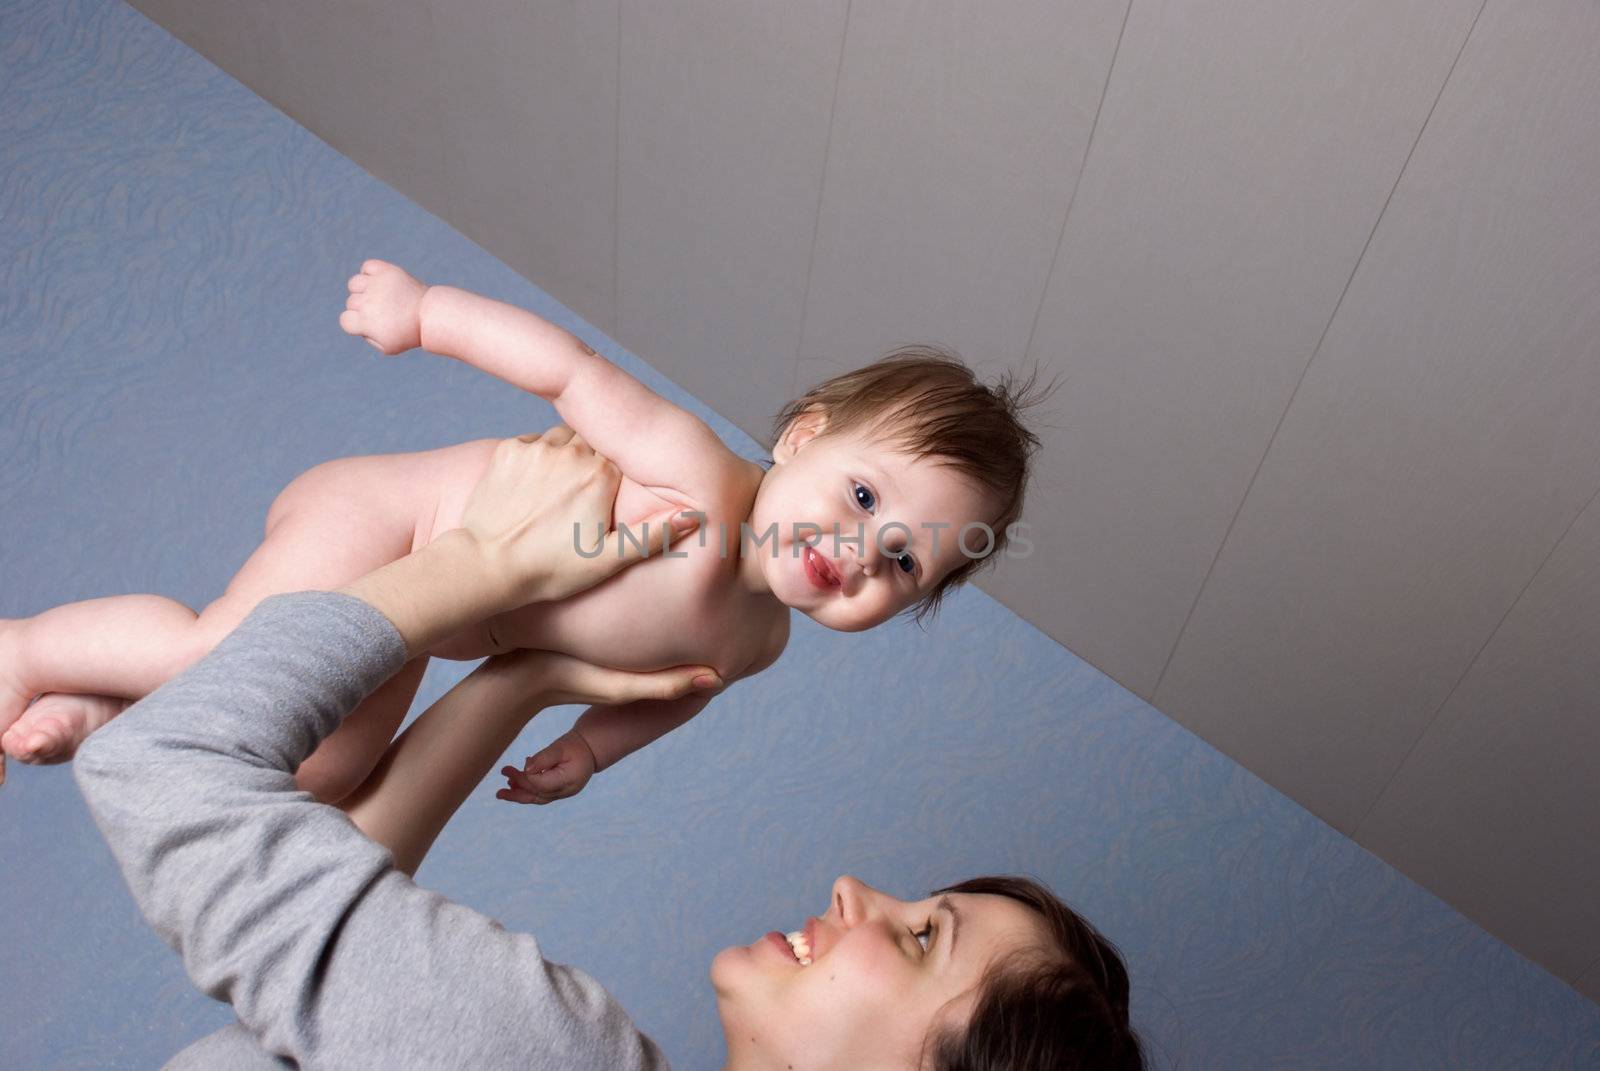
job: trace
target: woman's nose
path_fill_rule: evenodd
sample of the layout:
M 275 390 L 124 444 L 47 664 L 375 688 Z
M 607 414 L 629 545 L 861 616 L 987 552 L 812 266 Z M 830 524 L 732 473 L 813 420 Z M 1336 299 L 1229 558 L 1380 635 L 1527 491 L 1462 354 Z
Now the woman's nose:
M 833 907 L 838 913 L 840 924 L 847 928 L 856 924 L 864 914 L 865 906 L 870 890 L 860 881 L 848 875 L 842 875 L 835 882 L 832 889 Z

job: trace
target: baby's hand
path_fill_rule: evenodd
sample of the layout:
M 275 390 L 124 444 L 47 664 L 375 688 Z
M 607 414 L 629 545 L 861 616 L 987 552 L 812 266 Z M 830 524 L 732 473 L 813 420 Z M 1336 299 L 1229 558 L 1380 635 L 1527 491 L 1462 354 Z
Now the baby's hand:
M 374 259 L 363 262 L 361 272 L 347 281 L 350 295 L 344 312 L 340 315 L 339 324 L 348 333 L 361 336 L 386 355 L 394 355 L 421 345 L 420 309 L 427 286 L 393 264 Z
M 581 791 L 595 772 L 596 760 L 590 747 L 576 730 L 564 734 L 538 753 L 526 759 L 523 771 L 509 765 L 500 771 L 508 779 L 508 787 L 497 792 L 497 798 L 513 802 L 543 804 L 572 796 Z

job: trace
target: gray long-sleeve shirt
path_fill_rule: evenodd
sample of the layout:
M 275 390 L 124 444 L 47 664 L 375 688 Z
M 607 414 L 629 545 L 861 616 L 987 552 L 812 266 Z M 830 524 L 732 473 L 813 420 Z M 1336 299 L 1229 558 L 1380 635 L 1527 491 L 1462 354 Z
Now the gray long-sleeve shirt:
M 362 600 L 336 593 L 304 592 L 267 598 L 207 656 L 88 738 L 74 762 L 77 781 L 145 919 L 177 950 L 192 981 L 209 996 L 232 1003 L 240 1022 L 179 1053 L 169 1067 L 278 1066 L 276 1056 L 310 1067 L 666 1069 L 663 1055 L 601 986 L 583 971 L 544 960 L 534 936 L 508 932 L 498 922 L 419 887 L 339 811 L 295 789 L 293 772 L 352 708 L 404 664 L 404 642 L 388 619 Z

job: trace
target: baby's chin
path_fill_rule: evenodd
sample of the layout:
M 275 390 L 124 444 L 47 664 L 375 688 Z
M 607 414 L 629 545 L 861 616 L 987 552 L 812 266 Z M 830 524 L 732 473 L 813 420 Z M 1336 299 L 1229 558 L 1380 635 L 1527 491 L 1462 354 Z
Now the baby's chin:
M 864 622 L 860 621 L 840 620 L 834 615 L 829 613 L 826 609 L 793 607 L 824 627 L 842 633 L 855 633 L 865 631 L 881 623 L 873 621 Z

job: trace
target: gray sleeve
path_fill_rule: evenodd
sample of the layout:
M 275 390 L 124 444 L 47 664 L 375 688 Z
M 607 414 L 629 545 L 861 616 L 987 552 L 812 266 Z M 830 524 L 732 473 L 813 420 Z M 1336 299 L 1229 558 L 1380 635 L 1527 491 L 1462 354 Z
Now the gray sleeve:
M 144 917 L 179 954 L 190 977 L 208 995 L 231 1003 L 241 1023 L 267 1052 L 307 1067 L 434 1066 L 659 1069 L 667 1066 L 659 1050 L 597 982 L 582 971 L 545 961 L 533 936 L 506 932 L 497 922 L 416 886 L 340 812 L 296 790 L 292 772 L 364 697 L 402 666 L 403 640 L 384 616 L 362 600 L 336 593 L 305 592 L 267 598 L 204 659 L 145 698 L 87 740 L 75 760 L 76 779 Z

